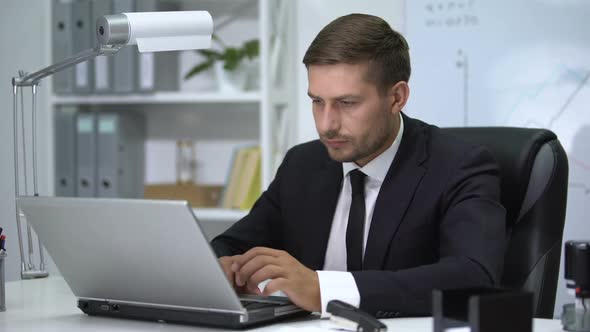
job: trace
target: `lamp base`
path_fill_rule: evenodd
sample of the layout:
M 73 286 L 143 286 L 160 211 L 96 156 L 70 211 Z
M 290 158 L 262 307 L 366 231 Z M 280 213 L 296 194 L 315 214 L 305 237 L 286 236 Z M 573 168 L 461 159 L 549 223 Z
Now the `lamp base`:
M 43 270 L 29 270 L 27 271 L 22 271 L 21 274 L 21 278 L 24 279 L 29 279 L 44 278 L 49 276 L 49 274 L 47 271 Z

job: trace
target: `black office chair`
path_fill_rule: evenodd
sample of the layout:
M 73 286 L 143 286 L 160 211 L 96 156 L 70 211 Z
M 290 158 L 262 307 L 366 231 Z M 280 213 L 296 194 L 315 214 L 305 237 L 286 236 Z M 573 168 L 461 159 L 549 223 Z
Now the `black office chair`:
M 568 163 L 566 154 L 554 133 L 545 129 L 536 129 L 505 127 L 471 127 L 467 128 L 444 128 L 443 130 L 465 140 L 482 144 L 488 147 L 500 165 L 501 183 L 501 200 L 507 211 L 508 246 L 505 256 L 504 270 L 501 282 L 504 287 L 515 288 L 532 292 L 534 296 L 534 316 L 540 318 L 552 318 L 553 316 L 560 262 L 563 230 L 565 221 L 568 179 Z

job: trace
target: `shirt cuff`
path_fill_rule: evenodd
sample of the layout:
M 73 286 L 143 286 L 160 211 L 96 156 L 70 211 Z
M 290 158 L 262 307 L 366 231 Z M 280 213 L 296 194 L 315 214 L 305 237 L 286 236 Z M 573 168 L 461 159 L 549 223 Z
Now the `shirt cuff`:
M 334 271 L 316 271 L 318 275 L 320 289 L 321 305 L 321 318 L 326 318 L 330 317 L 330 314 L 326 312 L 328 302 L 335 299 L 343 301 L 352 305 L 358 308 L 360 304 L 360 295 L 354 278 L 350 272 Z

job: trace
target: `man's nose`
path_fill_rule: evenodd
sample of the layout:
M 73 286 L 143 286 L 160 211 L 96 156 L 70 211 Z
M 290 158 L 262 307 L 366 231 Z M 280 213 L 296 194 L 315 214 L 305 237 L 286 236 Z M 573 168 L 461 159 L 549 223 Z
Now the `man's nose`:
M 319 128 L 321 133 L 333 132 L 337 132 L 340 128 L 340 115 L 337 109 L 330 105 L 326 105 L 320 117 L 319 122 Z

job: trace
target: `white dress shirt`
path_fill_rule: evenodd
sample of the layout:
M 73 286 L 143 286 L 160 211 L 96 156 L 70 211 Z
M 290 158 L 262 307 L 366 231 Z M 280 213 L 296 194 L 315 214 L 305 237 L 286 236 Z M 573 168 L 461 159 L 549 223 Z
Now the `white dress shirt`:
M 355 281 L 351 273 L 347 271 L 346 232 L 351 202 L 351 186 L 349 172 L 360 167 L 355 162 L 342 164 L 343 172 L 343 181 L 332 223 L 325 258 L 323 270 L 317 271 L 319 279 L 321 302 L 321 317 L 329 317 L 326 311 L 327 303 L 335 299 L 341 300 L 357 307 L 360 305 L 360 295 Z M 400 127 L 395 139 L 391 146 L 381 154 L 359 169 L 366 175 L 365 188 L 365 220 L 363 242 L 363 258 L 365 252 L 366 244 L 377 197 L 384 179 L 392 163 L 400 145 L 404 129 L 403 119 L 400 113 Z

